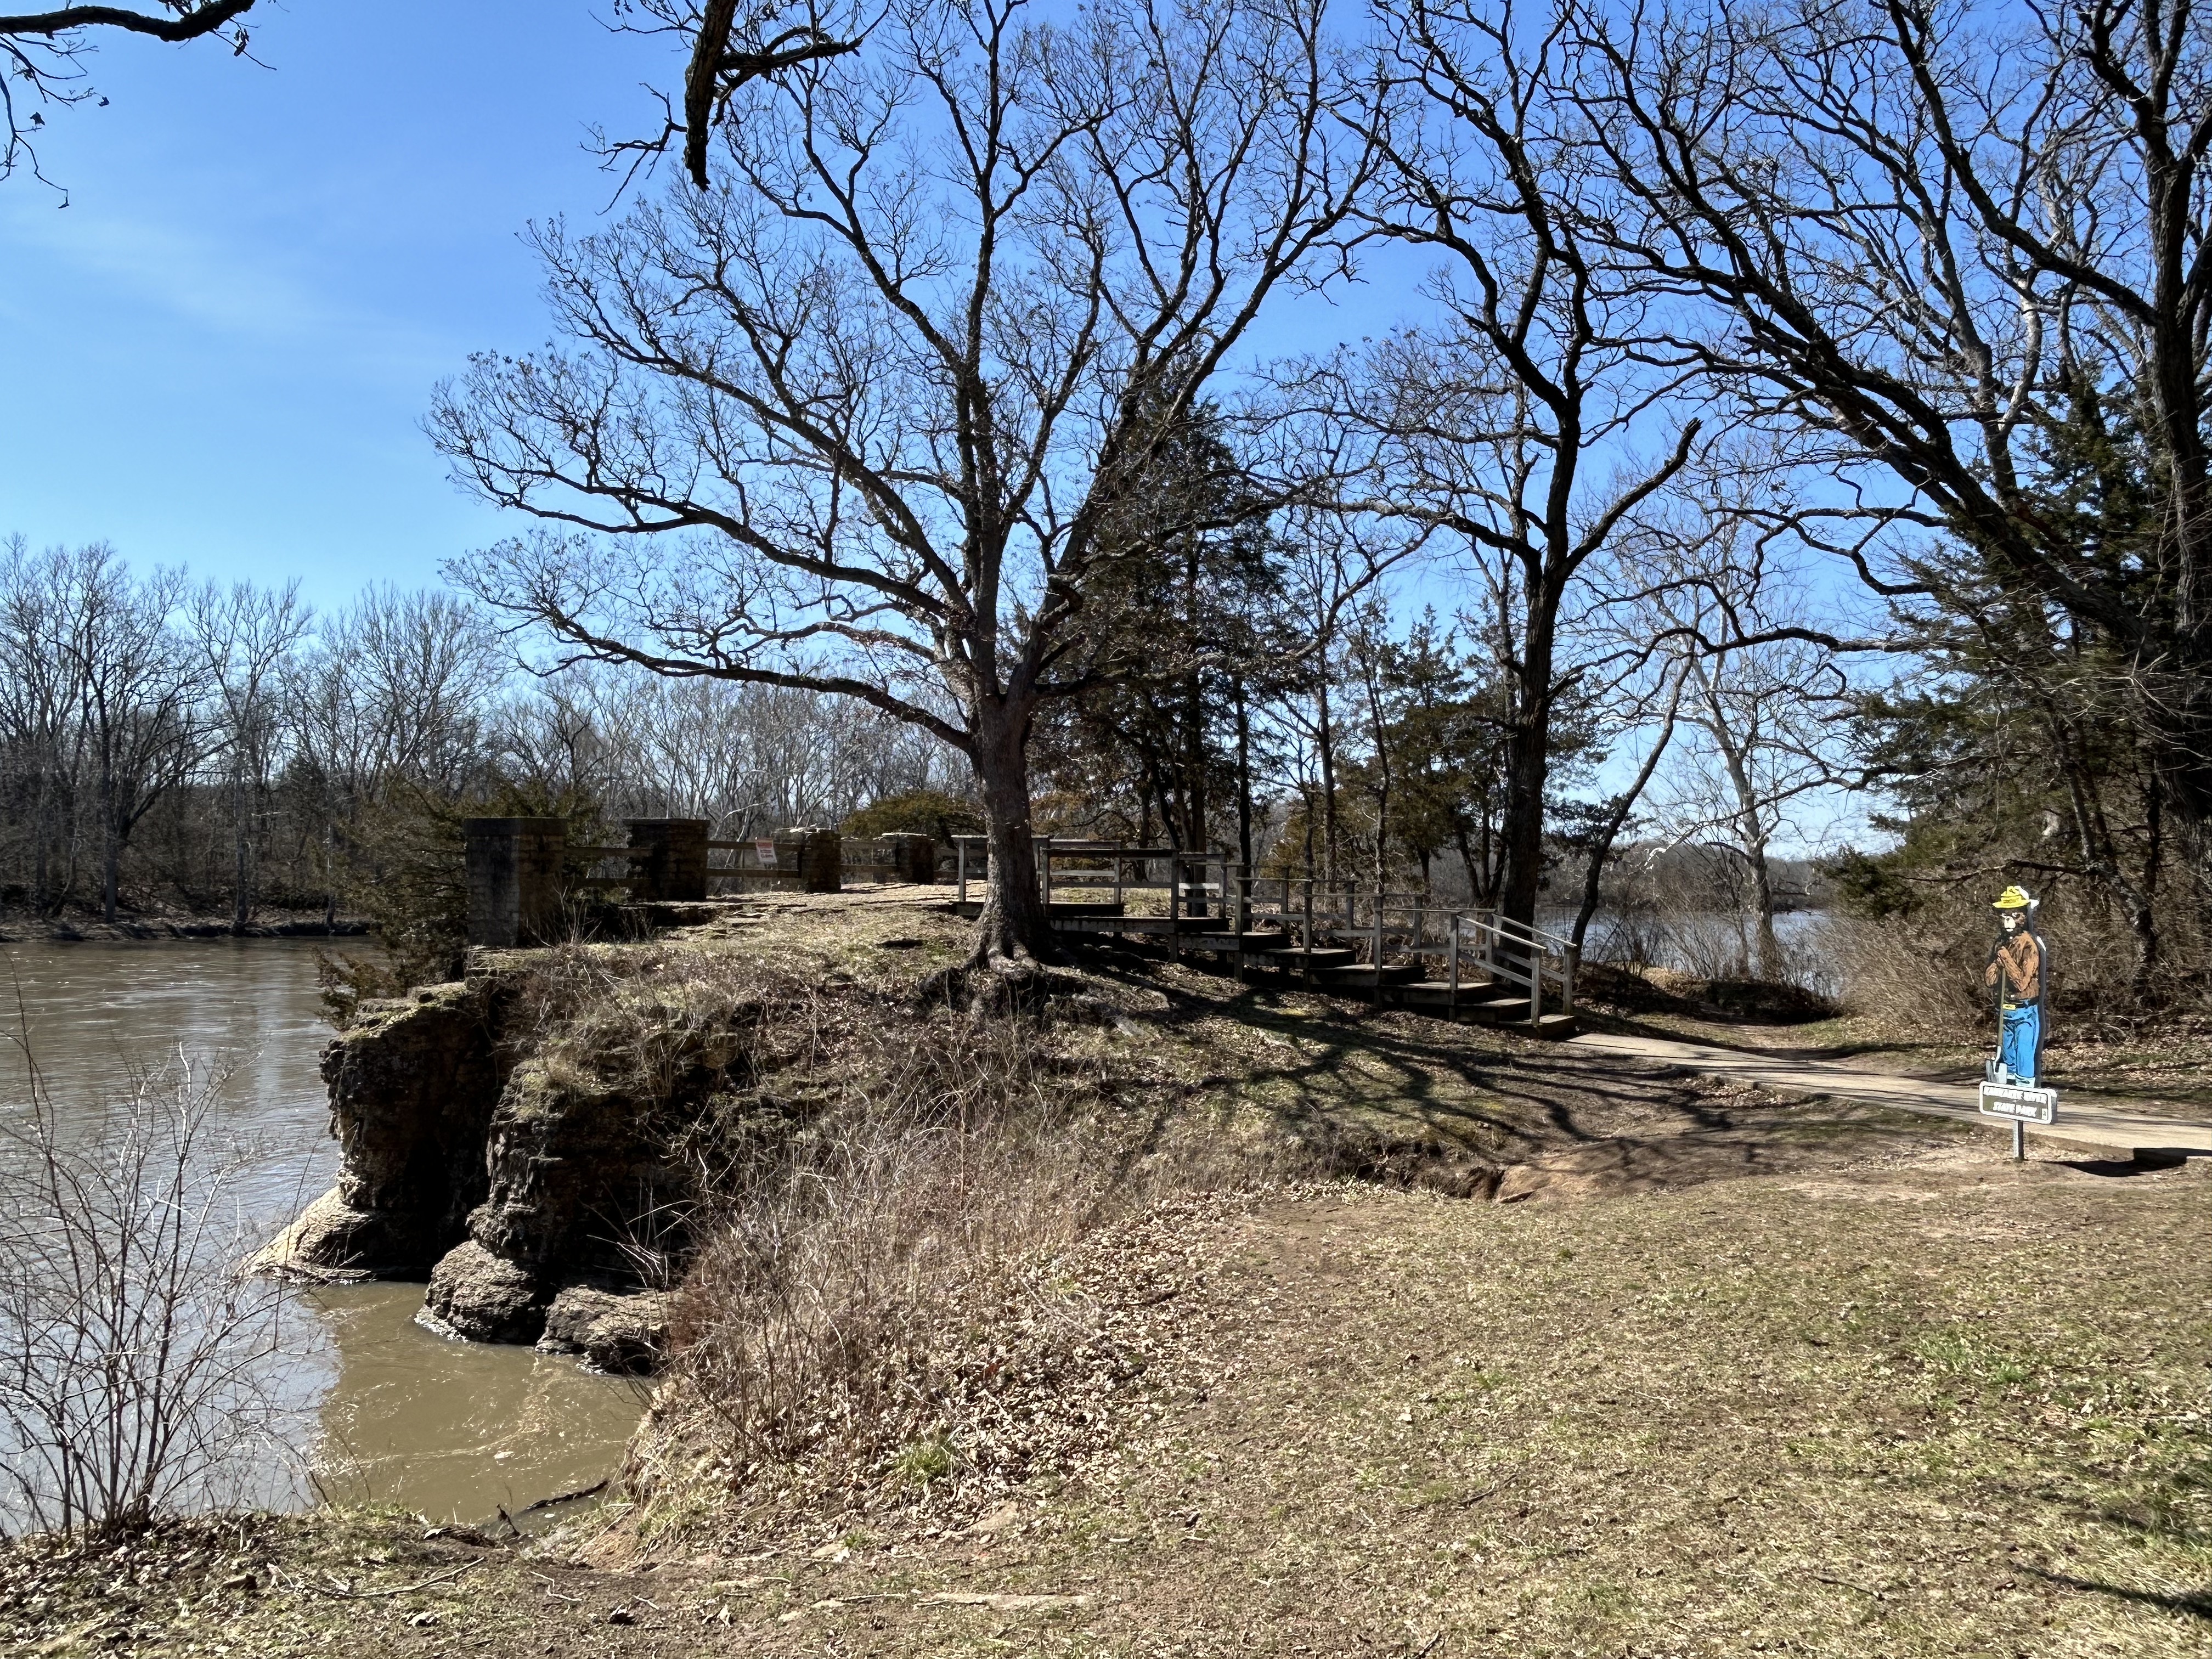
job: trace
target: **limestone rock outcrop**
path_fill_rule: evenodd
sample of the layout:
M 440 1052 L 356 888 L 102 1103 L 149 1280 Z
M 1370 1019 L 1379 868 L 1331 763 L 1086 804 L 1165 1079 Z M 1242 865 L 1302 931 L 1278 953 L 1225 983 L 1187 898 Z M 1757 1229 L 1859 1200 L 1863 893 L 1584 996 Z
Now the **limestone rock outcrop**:
M 472 1240 L 465 1240 L 445 1254 L 432 1272 L 424 1305 L 435 1328 L 472 1340 L 508 1343 L 534 1342 L 544 1328 L 550 1290 L 544 1281 L 523 1265 L 495 1255 Z
M 742 1047 L 726 1018 L 695 1018 L 643 998 L 634 1021 L 611 1039 L 560 1024 L 594 1012 L 588 1000 L 548 1024 L 524 968 L 492 956 L 465 981 L 422 988 L 403 1000 L 365 1005 L 359 1020 L 325 1051 L 323 1066 L 343 1162 L 337 1186 L 310 1206 L 256 1265 L 313 1277 L 427 1278 L 423 1323 L 445 1334 L 476 1340 L 544 1344 L 614 1372 L 650 1370 L 665 1351 L 665 1312 L 641 1267 L 683 1251 L 669 1219 L 684 1213 L 688 1177 L 674 1146 L 727 1081 Z M 623 1042 L 653 1043 L 653 1062 L 641 1070 Z
M 595 1368 L 617 1374 L 640 1375 L 654 1370 L 665 1353 L 666 1340 L 666 1297 L 653 1291 L 620 1295 L 578 1285 L 561 1291 L 547 1310 L 539 1347 L 549 1352 L 577 1353 Z
M 365 1004 L 356 1023 L 326 1047 L 320 1063 L 342 1157 L 337 1183 L 305 1212 L 265 1258 L 306 1271 L 341 1269 L 392 1278 L 423 1277 L 465 1229 L 467 1217 L 490 1185 L 483 1153 L 487 1129 L 507 1077 L 495 1032 L 501 994 L 496 979 L 484 977 L 420 988 L 405 999 Z

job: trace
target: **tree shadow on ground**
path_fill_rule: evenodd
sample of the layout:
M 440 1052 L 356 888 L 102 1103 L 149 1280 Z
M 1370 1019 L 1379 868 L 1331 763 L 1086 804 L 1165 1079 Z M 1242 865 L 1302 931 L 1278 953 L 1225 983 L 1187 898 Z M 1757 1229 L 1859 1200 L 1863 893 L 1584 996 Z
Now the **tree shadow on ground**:
M 1924 1148 L 1941 1133 L 1917 1119 L 1828 1101 L 1814 1109 L 1746 1084 L 1708 1078 L 1667 1064 L 1582 1051 L 1495 1030 L 1368 1004 L 1295 985 L 1242 984 L 1189 963 L 1125 948 L 1086 953 L 1089 971 L 1165 1005 L 1152 1018 L 1184 1034 L 1210 1020 L 1228 1023 L 1218 1041 L 1236 1054 L 1195 1085 L 1233 1092 L 1283 1136 L 1347 1169 L 1402 1152 L 1522 1173 L 1491 1190 L 1514 1197 L 1652 1189 L 1729 1176 L 1837 1165 L 1878 1151 Z

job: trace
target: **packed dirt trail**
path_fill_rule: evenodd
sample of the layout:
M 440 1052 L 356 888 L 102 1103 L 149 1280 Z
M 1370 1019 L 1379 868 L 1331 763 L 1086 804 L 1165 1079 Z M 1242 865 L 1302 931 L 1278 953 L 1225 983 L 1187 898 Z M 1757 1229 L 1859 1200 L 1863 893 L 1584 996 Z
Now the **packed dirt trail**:
M 1594 1031 L 1568 1040 L 1579 1051 L 1619 1056 L 1645 1065 L 1740 1080 L 1802 1095 L 1838 1097 L 1969 1123 L 2008 1133 L 2009 1125 L 1979 1115 L 1974 1085 L 1867 1070 L 1773 1049 L 1748 1049 L 1620 1031 Z M 2027 1134 L 2066 1156 L 2130 1159 L 2167 1154 L 2212 1155 L 2212 1121 L 2129 1109 L 2106 1102 L 2069 1100 L 2063 1091 L 2057 1121 L 2050 1126 L 2029 1125 Z

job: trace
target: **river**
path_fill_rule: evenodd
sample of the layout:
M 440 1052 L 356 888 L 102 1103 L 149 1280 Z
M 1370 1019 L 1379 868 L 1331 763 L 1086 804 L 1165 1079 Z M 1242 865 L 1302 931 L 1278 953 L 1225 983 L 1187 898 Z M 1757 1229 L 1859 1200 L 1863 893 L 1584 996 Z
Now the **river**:
M 397 1504 L 436 1520 L 473 1522 L 596 1483 L 612 1472 L 642 1408 L 635 1384 L 586 1372 L 572 1360 L 521 1348 L 447 1341 L 414 1324 L 423 1287 L 396 1282 L 322 1289 L 307 1294 L 275 1383 L 301 1411 L 306 1468 L 254 1491 L 256 1501 L 305 1507 L 318 1496 Z M 232 1069 L 220 1096 L 222 1131 L 254 1149 L 242 1195 L 251 1212 L 276 1224 L 332 1182 L 337 1158 L 317 1059 L 331 1034 L 319 1005 L 313 941 L 225 940 L 131 943 L 32 943 L 0 945 L 10 983 L 0 986 L 0 1025 L 27 1035 L 58 1112 L 88 1117 L 179 1053 L 226 1057 Z M 21 1109 L 27 1082 L 19 1054 L 0 1060 L 0 1111 Z

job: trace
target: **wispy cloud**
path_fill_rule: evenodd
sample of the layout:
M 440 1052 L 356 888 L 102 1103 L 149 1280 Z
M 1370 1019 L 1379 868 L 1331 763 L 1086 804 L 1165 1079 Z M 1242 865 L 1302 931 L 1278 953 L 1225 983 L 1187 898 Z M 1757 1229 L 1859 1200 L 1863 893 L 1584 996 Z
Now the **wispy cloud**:
M 75 289 L 79 298 L 67 308 L 82 314 L 88 283 L 141 334 L 158 318 L 231 350 L 317 353 L 326 372 L 422 383 L 457 362 L 463 342 L 416 321 L 380 313 L 349 295 L 343 270 L 315 270 L 316 258 L 288 248 L 270 228 L 225 225 L 204 228 L 170 221 L 155 211 L 79 202 L 64 211 L 31 191 L 0 193 L 0 234 L 9 256 L 0 261 L 0 307 L 21 312 L 43 290 L 45 301 L 28 307 L 52 319 L 53 299 Z

